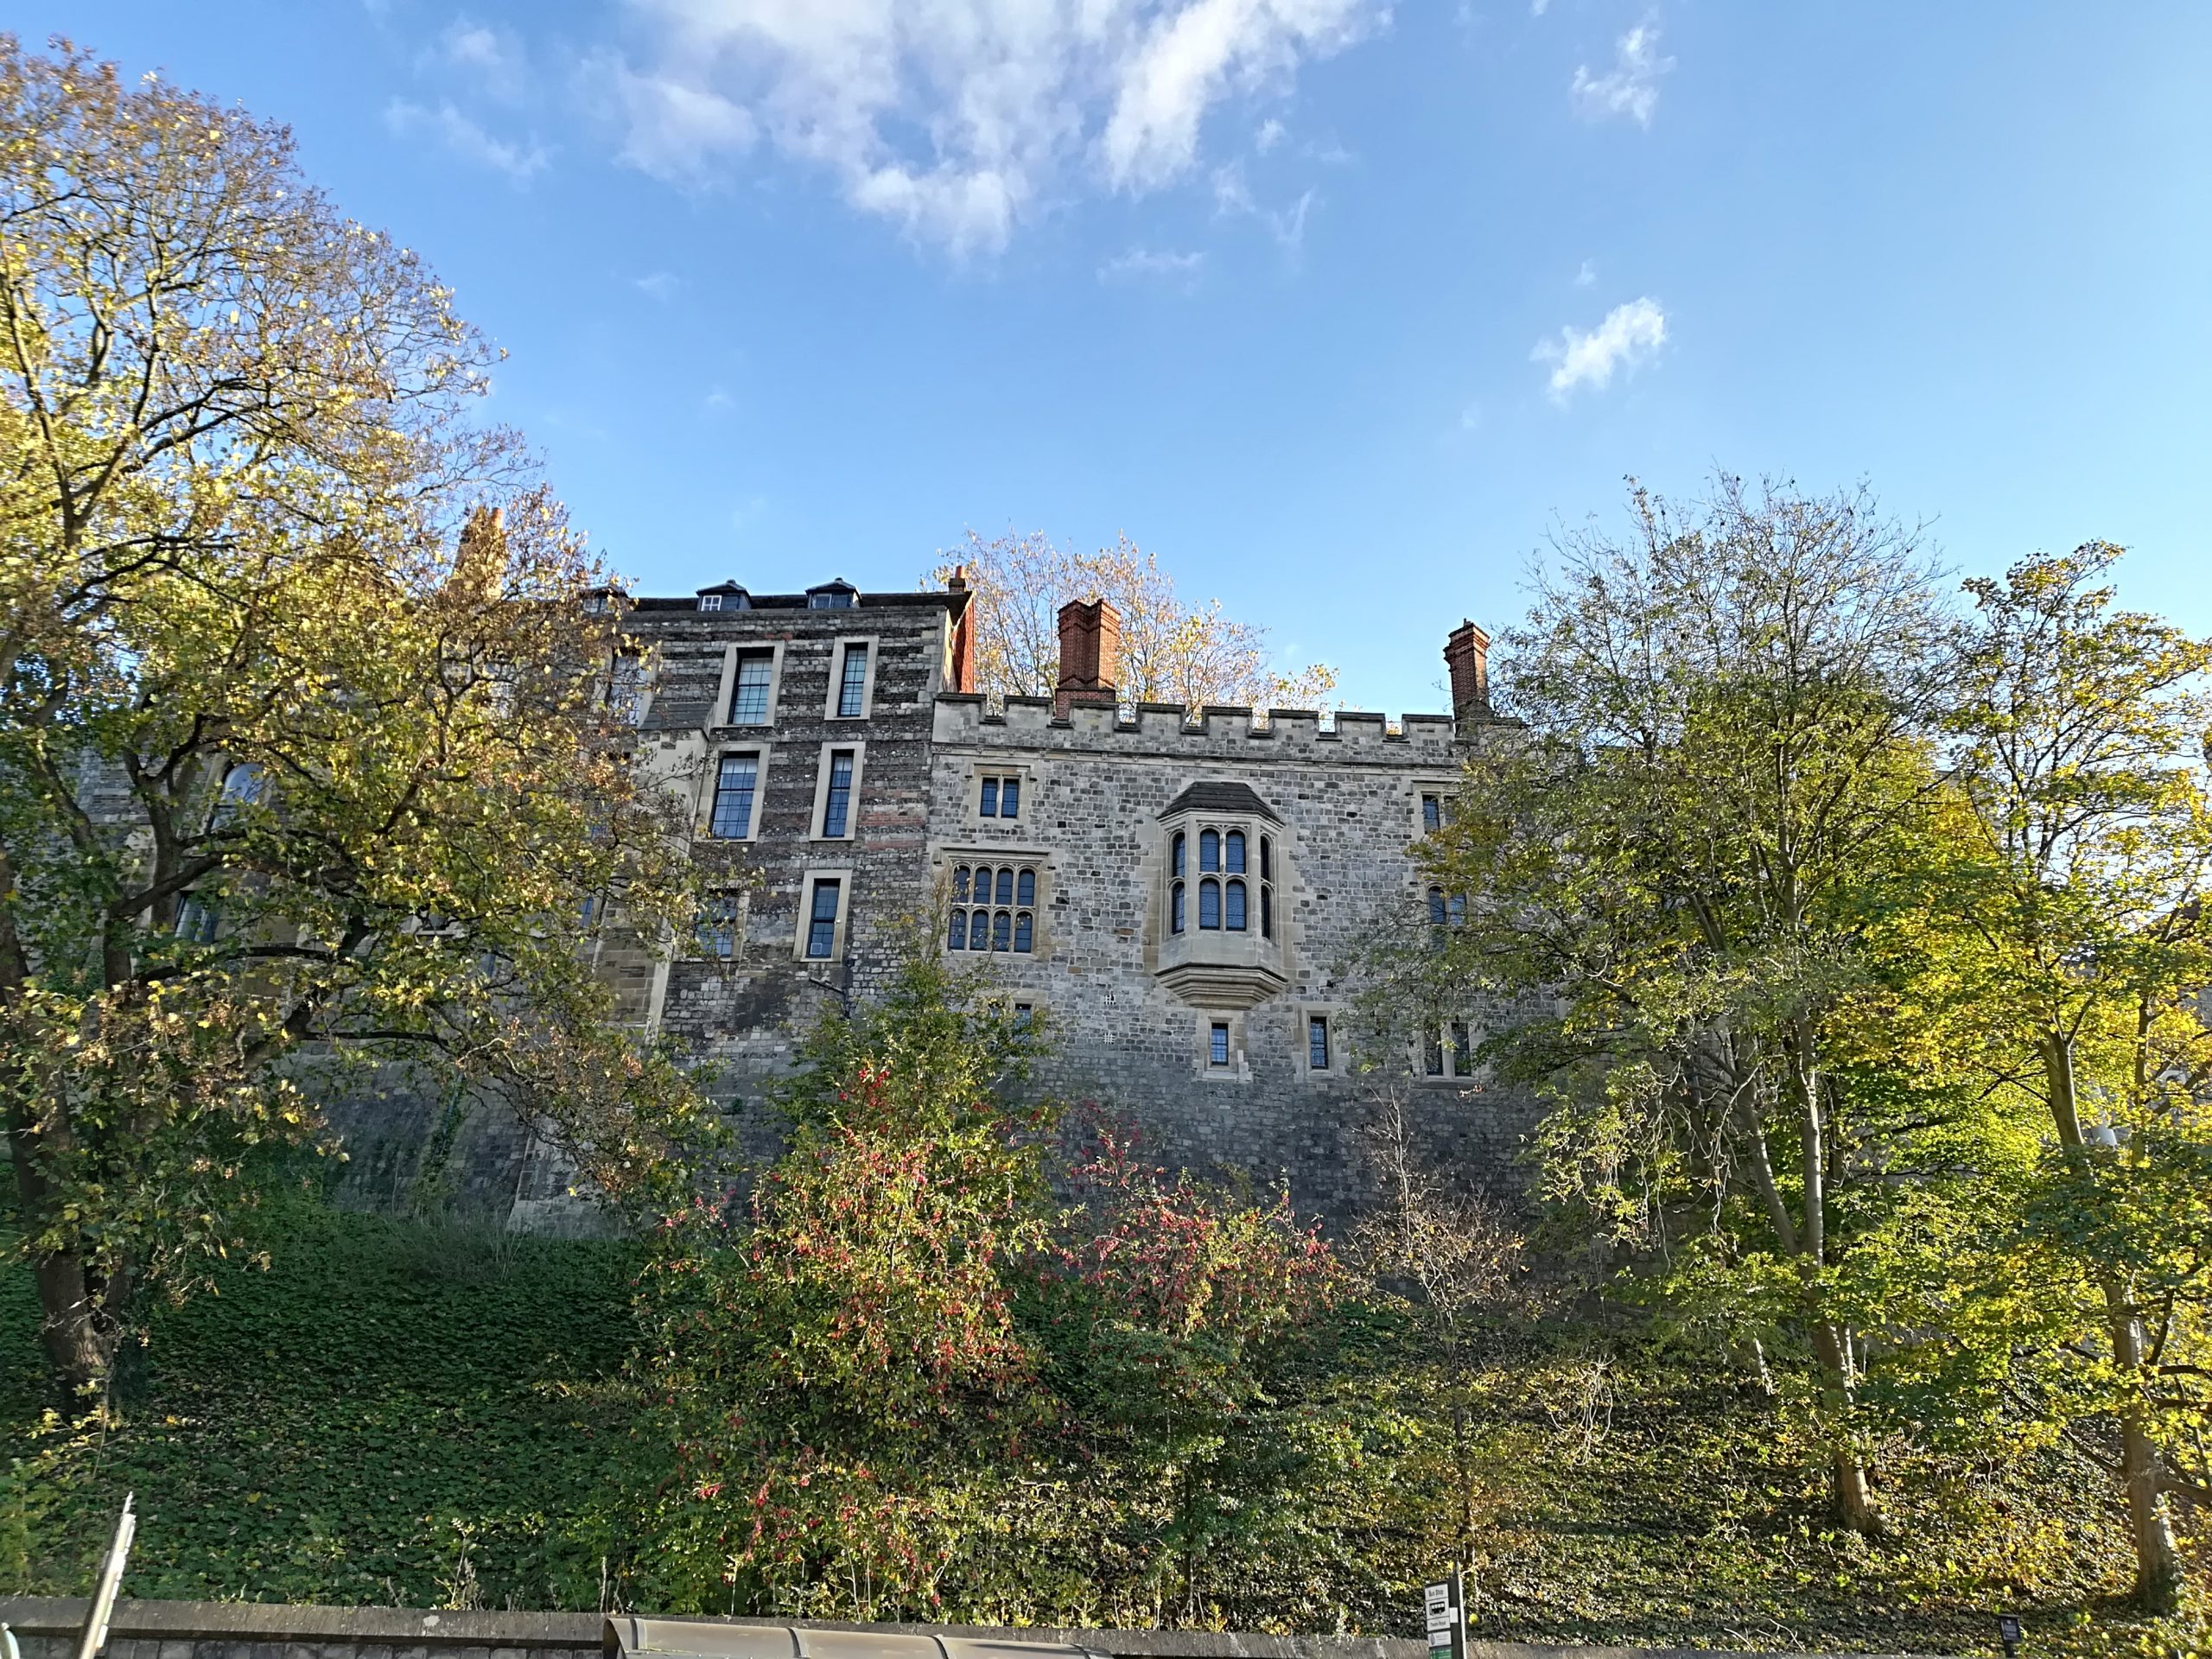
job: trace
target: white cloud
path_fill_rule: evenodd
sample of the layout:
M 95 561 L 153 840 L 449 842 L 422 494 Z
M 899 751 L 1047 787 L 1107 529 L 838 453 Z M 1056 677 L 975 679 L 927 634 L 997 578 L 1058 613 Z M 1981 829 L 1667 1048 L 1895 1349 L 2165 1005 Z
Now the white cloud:
M 1550 0 L 1531 0 L 1531 16 L 1541 17 L 1545 15 L 1550 3 Z
M 1563 402 L 1576 387 L 1586 385 L 1603 390 L 1618 367 L 1631 373 L 1657 351 L 1667 339 L 1665 315 L 1658 302 L 1646 296 L 1612 308 L 1594 330 L 1586 332 L 1569 327 L 1561 328 L 1560 340 L 1539 342 L 1531 359 L 1553 365 L 1548 384 L 1554 399 Z
M 1245 180 L 1241 162 L 1231 162 L 1216 169 L 1211 178 L 1217 218 L 1230 218 L 1249 215 L 1259 220 L 1286 253 L 1294 257 L 1301 250 L 1307 215 L 1318 194 L 1309 188 L 1287 209 L 1265 208 L 1255 200 Z
M 1586 258 L 1581 264 L 1572 285 L 1578 289 L 1586 289 L 1593 286 L 1596 280 L 1596 269 L 1592 261 Z
M 1279 145 L 1287 135 L 1287 130 L 1281 121 L 1274 118 L 1268 118 L 1255 131 L 1254 141 L 1255 149 L 1263 155 Z
M 638 168 L 674 182 L 694 182 L 709 175 L 713 162 L 723 156 L 748 150 L 757 139 L 757 125 L 750 112 L 709 88 L 675 74 L 639 74 L 618 60 L 601 57 L 587 63 L 586 79 L 612 99 L 625 135 L 620 158 Z
M 1018 226 L 1079 179 L 1138 194 L 1177 182 L 1197 166 L 1206 118 L 1233 99 L 1280 92 L 1304 63 L 1336 53 L 1388 21 L 1387 0 L 625 0 L 645 44 L 632 57 L 601 59 L 587 79 L 621 126 L 623 159 L 660 177 L 696 182 L 763 137 L 779 155 L 825 171 L 853 205 L 959 252 L 1001 249 Z
M 387 129 L 403 137 L 429 135 L 462 157 L 505 174 L 517 183 L 525 183 L 548 163 L 547 152 L 533 140 L 525 145 L 497 137 L 447 101 L 442 101 L 435 110 L 404 99 L 394 99 L 386 107 L 384 117 Z
M 658 303 L 667 303 L 682 285 L 680 277 L 664 270 L 657 270 L 633 280 L 633 286 Z
M 1636 26 L 1617 39 L 1614 67 L 1604 75 L 1593 75 L 1586 65 L 1577 67 L 1570 86 L 1570 98 L 1578 112 L 1592 120 L 1626 116 L 1648 127 L 1658 98 L 1658 79 L 1673 69 L 1675 60 L 1657 54 L 1657 25 L 1649 22 Z
M 1102 264 L 1097 272 L 1101 283 L 1115 283 L 1151 279 L 1180 279 L 1186 283 L 1194 280 L 1204 264 L 1205 256 L 1201 251 L 1179 252 L 1154 251 L 1140 247 L 1132 249 Z
M 524 54 L 519 44 L 504 32 L 459 16 L 441 35 L 436 55 L 448 66 L 476 76 L 486 90 L 503 100 L 514 101 L 523 95 L 526 80 Z
M 702 409 L 709 414 L 721 414 L 735 408 L 735 399 L 721 386 L 718 385 L 711 387 L 702 399 Z

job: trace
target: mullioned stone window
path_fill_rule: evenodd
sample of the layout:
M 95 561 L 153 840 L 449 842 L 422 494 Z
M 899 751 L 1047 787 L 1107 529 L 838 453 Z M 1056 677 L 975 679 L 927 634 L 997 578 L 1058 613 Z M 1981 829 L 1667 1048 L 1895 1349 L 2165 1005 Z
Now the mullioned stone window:
M 954 867 L 946 944 L 950 951 L 1033 954 L 1036 947 L 1036 918 L 1038 913 L 1039 868 L 1034 862 L 961 863 Z

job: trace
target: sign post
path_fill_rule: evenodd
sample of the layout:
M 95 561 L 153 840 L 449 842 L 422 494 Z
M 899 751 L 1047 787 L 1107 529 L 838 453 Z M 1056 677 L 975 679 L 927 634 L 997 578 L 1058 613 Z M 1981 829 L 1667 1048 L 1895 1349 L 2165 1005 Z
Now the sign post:
M 1447 1580 L 1424 1586 L 1424 1607 L 1429 1659 L 1467 1659 L 1467 1641 L 1463 1574 L 1456 1568 Z
M 2006 1614 L 1999 1616 L 1999 1622 L 2000 1641 L 2007 1659 L 2016 1659 L 2022 1641 L 2022 1628 L 2020 1619 L 2015 1615 Z

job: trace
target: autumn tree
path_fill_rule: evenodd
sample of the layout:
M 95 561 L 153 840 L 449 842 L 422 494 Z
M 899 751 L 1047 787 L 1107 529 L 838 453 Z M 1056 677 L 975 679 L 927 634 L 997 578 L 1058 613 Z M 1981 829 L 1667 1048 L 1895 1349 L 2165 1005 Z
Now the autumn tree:
M 1621 1246 L 1667 1261 L 1677 1312 L 1694 1310 L 1726 1346 L 1777 1343 L 1808 1359 L 1817 1385 L 1811 1408 L 1830 1449 L 1837 1518 L 1855 1529 L 1875 1525 L 1874 1494 L 1853 1404 L 1860 1360 L 1837 1287 L 1837 1265 L 1862 1243 L 1856 1221 L 1886 1156 L 1885 1114 L 1859 1095 L 1832 1040 L 1845 1003 L 1866 980 L 1862 906 L 1923 817 L 1936 780 L 1925 748 L 1939 616 L 1930 571 L 1914 538 L 1856 493 L 1819 498 L 1720 479 L 1709 502 L 1686 512 L 1635 488 L 1628 537 L 1591 531 L 1563 544 L 1526 625 L 1508 636 L 1497 690 L 1511 723 L 1472 760 L 1452 823 L 1431 841 L 1430 878 L 1455 898 L 1446 916 L 1420 925 L 1399 976 L 1431 988 L 1441 962 L 1469 990 L 1497 994 L 1491 1054 L 1553 1103 L 1538 1137 L 1544 1191 Z
M 468 419 L 493 357 L 417 257 L 341 216 L 299 176 L 284 130 L 150 79 L 135 87 L 66 43 L 45 58 L 0 39 L 0 1063 L 22 1242 L 35 1270 L 52 1368 L 73 1389 L 101 1386 L 142 1289 L 182 1294 L 210 1255 L 236 1247 L 257 1149 L 324 1140 L 318 1103 L 341 1069 L 413 1057 L 549 1116 L 610 1192 L 642 1180 L 684 1116 L 689 1093 L 667 1065 L 616 1034 L 576 947 L 617 904 L 650 940 L 685 919 L 690 884 L 652 791 L 634 788 L 602 702 L 613 626 L 582 618 L 576 595 L 597 576 L 555 504 L 532 486 L 513 435 Z
M 1205 705 L 1319 708 L 1337 683 L 1333 671 L 1319 664 L 1283 674 L 1274 667 L 1264 628 L 1224 616 L 1217 599 L 1192 608 L 1179 598 L 1173 576 L 1124 536 L 1114 546 L 1085 555 L 1036 533 L 985 541 L 970 531 L 966 544 L 930 575 L 939 585 L 958 569 L 974 591 L 976 689 L 991 696 L 1052 696 L 1058 680 L 1058 610 L 1069 601 L 1108 600 L 1118 609 L 1123 631 L 1116 685 L 1122 703 L 1163 702 L 1194 709 Z
M 886 995 L 815 1027 L 797 1074 L 774 1097 L 789 1130 L 784 1153 L 744 1193 L 695 1205 L 664 1228 L 641 1302 L 650 1335 L 639 1363 L 679 1465 L 658 1517 L 655 1593 L 682 1605 L 741 1605 L 756 1611 L 868 1618 L 929 1615 L 955 1562 L 1014 1500 L 1025 1447 L 1048 1433 L 1053 1409 L 1034 1333 L 1017 1317 L 1019 1294 L 1048 1237 L 1052 1213 L 1043 1156 L 1052 1109 L 1010 1104 L 1032 1047 L 1029 1029 L 926 951 L 912 950 Z
M 2051 1275 L 2045 1300 L 2074 1302 L 2080 1322 L 2054 1347 L 2086 1385 L 2075 1408 L 2118 1424 L 2115 1475 L 2127 1506 L 2140 1597 L 2170 1600 L 2181 1573 L 2166 1499 L 2175 1491 L 2203 1501 L 2202 1433 L 2211 1410 L 2212 1228 L 2212 1052 L 2200 1001 L 2212 981 L 2212 794 L 2207 761 L 2212 645 L 2156 617 L 2120 608 L 2108 577 L 2120 550 L 2093 543 L 2064 557 L 2037 557 L 1967 586 L 1976 608 L 1953 661 L 1953 779 L 1967 810 L 1958 815 L 1959 859 L 1930 897 L 1961 942 L 1956 982 L 1985 1016 L 1977 1058 L 1990 1090 L 2024 1090 L 2041 1109 L 2056 1152 L 2028 1220 L 2039 1241 L 2081 1269 L 2078 1278 Z

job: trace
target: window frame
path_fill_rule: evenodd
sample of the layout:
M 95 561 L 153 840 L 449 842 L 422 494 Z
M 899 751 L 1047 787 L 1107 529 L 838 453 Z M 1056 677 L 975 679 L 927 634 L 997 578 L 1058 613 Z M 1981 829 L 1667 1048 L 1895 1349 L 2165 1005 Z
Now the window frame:
M 1300 1074 L 1309 1080 L 1342 1078 L 1350 1076 L 1349 1058 L 1345 1051 L 1344 1021 L 1348 1016 L 1348 1006 L 1338 1002 L 1303 1001 L 1293 1005 L 1295 1019 L 1293 1034 Z M 1327 1065 L 1318 1068 L 1312 1064 L 1312 1021 L 1322 1020 L 1325 1033 Z
M 1040 772 L 1033 763 L 981 757 L 965 763 L 961 772 L 962 798 L 958 804 L 958 822 L 971 828 L 992 829 L 1024 828 L 1034 821 Z M 994 802 L 995 808 L 1002 802 L 1004 784 L 1010 779 L 1016 782 L 1020 802 L 1018 812 L 1010 818 L 997 810 L 987 817 L 982 812 L 982 784 L 988 779 L 997 784 Z
M 844 843 L 857 840 L 866 745 L 863 740 L 833 738 L 821 743 L 808 838 L 817 842 Z M 833 836 L 825 832 L 834 755 L 850 753 L 854 763 L 848 791 L 846 823 L 843 832 Z
M 1194 1011 L 1192 1056 L 1195 1073 L 1199 1079 L 1218 1082 L 1250 1083 L 1253 1075 L 1249 1054 L 1250 1024 L 1248 1012 L 1202 1008 Z M 1216 1064 L 1212 1058 L 1213 1032 L 1218 1027 L 1227 1033 L 1228 1055 L 1225 1064 Z
M 1451 821 L 1452 799 L 1459 786 L 1458 779 L 1430 777 L 1413 779 L 1409 782 L 1408 819 L 1410 839 L 1414 842 L 1436 831 L 1427 825 L 1426 807 L 1428 799 L 1433 798 L 1437 804 L 1440 820 L 1437 829 L 1447 827 Z
M 653 702 L 658 653 L 651 645 L 641 644 L 632 648 L 616 645 L 609 654 L 601 703 L 616 723 L 633 729 L 645 727 Z M 626 682 L 623 671 L 625 664 L 634 665 L 635 681 Z M 624 712 L 621 698 L 626 690 L 628 710 Z
M 841 721 L 863 721 L 872 718 L 876 676 L 880 652 L 878 635 L 837 635 L 830 643 L 828 683 L 823 709 L 824 720 Z M 849 715 L 841 712 L 847 662 L 852 647 L 860 646 L 866 654 L 861 691 L 859 712 Z
M 768 745 L 719 745 L 711 753 L 696 833 L 697 839 L 717 842 L 749 842 L 759 838 L 764 810 L 771 755 Z M 720 798 L 721 766 L 726 760 L 750 754 L 755 761 L 753 796 L 744 834 L 733 836 L 717 836 L 713 829 Z
M 978 955 L 1038 960 L 1047 954 L 1046 912 L 1052 896 L 1050 860 L 1042 853 L 998 848 L 947 849 L 938 855 L 938 878 L 943 886 L 938 943 L 946 955 L 963 958 Z M 973 879 L 978 870 L 994 881 L 986 896 L 979 897 Z M 962 943 L 957 948 L 951 942 L 951 919 L 957 912 L 963 921 Z M 1007 947 L 1002 950 L 996 946 L 999 919 L 1007 922 Z M 959 871 L 970 874 L 971 890 L 963 896 L 957 882 Z M 998 877 L 1011 877 L 1005 903 L 997 894 Z M 1027 951 L 1016 947 L 1027 918 L 1030 944 Z M 975 942 L 977 923 L 984 925 L 986 944 L 979 949 Z M 1031 897 L 1025 903 L 1022 895 L 1026 886 Z
M 693 930 L 692 956 L 701 960 L 728 962 L 735 960 L 745 950 L 749 918 L 750 892 L 741 888 L 718 888 L 703 894 L 700 917 Z M 729 906 L 727 931 L 729 936 L 729 948 L 721 951 L 707 948 L 709 906 L 726 900 Z
M 772 727 L 776 723 L 784 661 L 784 646 L 781 641 L 750 642 L 731 641 L 725 648 L 725 656 L 715 712 L 718 728 L 754 730 Z M 769 667 L 762 716 L 757 720 L 738 721 L 734 706 L 741 663 L 745 658 L 766 657 Z
M 800 963 L 825 963 L 835 964 L 844 960 L 852 904 L 855 871 L 849 866 L 810 867 L 801 873 L 792 942 L 792 957 Z M 823 881 L 835 881 L 838 887 L 837 907 L 833 919 L 830 953 L 827 957 L 811 956 L 808 950 L 817 891 Z

